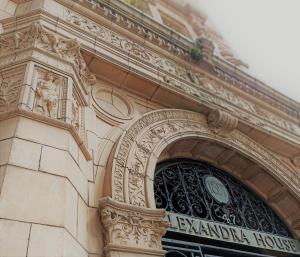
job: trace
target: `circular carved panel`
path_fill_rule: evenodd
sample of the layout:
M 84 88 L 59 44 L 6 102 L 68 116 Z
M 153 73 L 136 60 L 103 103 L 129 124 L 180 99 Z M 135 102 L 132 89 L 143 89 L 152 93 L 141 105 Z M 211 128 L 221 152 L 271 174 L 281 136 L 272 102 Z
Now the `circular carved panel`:
M 106 118 L 107 122 L 118 123 L 122 123 L 133 118 L 134 109 L 130 99 L 126 96 L 115 90 L 111 88 L 102 88 L 94 88 L 92 92 L 92 96 L 95 103 L 95 106 L 99 114 L 100 113 L 102 118 Z

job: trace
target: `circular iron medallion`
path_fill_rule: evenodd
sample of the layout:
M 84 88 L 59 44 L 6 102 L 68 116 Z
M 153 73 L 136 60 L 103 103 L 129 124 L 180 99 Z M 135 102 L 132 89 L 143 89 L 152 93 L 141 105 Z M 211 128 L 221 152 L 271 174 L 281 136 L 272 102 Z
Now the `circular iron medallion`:
M 206 176 L 204 180 L 206 188 L 208 192 L 211 196 L 213 198 L 220 203 L 222 203 L 226 204 L 229 202 L 230 198 L 229 193 L 225 185 L 217 178 L 213 176 Z

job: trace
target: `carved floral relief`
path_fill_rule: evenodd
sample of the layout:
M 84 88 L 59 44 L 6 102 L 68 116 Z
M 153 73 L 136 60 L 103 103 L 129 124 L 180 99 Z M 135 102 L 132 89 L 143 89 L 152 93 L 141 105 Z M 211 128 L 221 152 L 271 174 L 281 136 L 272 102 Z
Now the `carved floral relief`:
M 81 138 L 82 139 L 84 140 L 85 136 L 84 113 L 83 106 L 84 108 L 84 106 L 80 100 L 80 98 L 78 92 L 74 89 L 74 85 L 73 87 L 72 99 L 71 110 L 71 124 L 77 132 Z
M 161 250 L 161 239 L 169 225 L 169 223 L 164 220 L 165 210 L 157 210 L 137 209 L 129 205 L 122 205 L 108 198 L 100 200 L 100 213 L 105 232 L 105 241 L 106 247 L 114 247 L 118 246 L 139 248 L 144 249 Z
M 4 112 L 17 107 L 21 90 L 21 85 L 22 87 L 25 72 L 25 68 L 24 66 L 22 67 L 16 68 L 12 70 L 0 71 L 0 113 Z
M 90 72 L 84 60 L 80 51 L 81 48 L 79 44 L 76 39 L 67 39 L 60 36 L 58 34 L 47 29 L 39 22 L 34 22 L 31 26 L 21 30 L 17 32 L 11 33 L 4 35 L 0 38 L 0 56 L 4 56 L 12 52 L 32 47 L 38 48 L 48 52 L 57 56 L 65 61 L 68 61 L 73 64 L 76 71 L 78 72 L 79 76 L 83 82 L 89 85 L 94 84 L 96 79 L 94 75 Z
M 81 109 L 75 95 L 73 93 L 72 100 L 72 119 L 71 123 L 75 129 L 79 132 L 80 130 L 80 113 Z
M 264 114 L 261 121 L 260 116 L 261 112 L 259 112 L 255 104 L 228 90 L 218 82 L 209 78 L 204 74 L 195 72 L 179 65 L 173 61 L 158 54 L 124 37 L 77 14 L 68 10 L 67 13 L 67 21 L 95 35 L 100 39 L 128 53 L 134 57 L 139 59 L 143 62 L 147 62 L 155 67 L 161 69 L 170 75 L 162 74 L 161 80 L 165 83 L 176 88 L 178 90 L 182 91 L 191 96 L 199 98 L 198 100 L 212 102 L 229 110 L 236 111 L 234 108 L 240 108 L 247 112 L 242 114 L 242 118 L 243 118 L 256 125 L 267 125 L 267 121 L 279 127 L 287 130 L 294 134 L 300 135 L 300 129 L 298 125 L 290 121 L 284 119 L 277 115 L 272 114 L 269 110 L 264 110 L 265 116 Z M 208 92 L 214 95 L 209 95 L 201 90 L 202 87 L 208 90 Z M 224 80 L 233 80 L 227 76 Z M 216 75 L 221 76 L 219 70 Z M 254 114 L 254 117 L 248 114 Z

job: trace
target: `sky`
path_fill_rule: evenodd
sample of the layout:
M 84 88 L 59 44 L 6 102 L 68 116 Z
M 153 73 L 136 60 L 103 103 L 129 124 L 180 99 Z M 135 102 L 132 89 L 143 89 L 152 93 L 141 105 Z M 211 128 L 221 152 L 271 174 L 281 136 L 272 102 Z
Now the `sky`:
M 238 57 L 249 65 L 248 72 L 275 89 L 299 102 L 300 102 L 300 0 L 191 0 L 208 15 L 208 22 L 212 23 L 222 35 Z

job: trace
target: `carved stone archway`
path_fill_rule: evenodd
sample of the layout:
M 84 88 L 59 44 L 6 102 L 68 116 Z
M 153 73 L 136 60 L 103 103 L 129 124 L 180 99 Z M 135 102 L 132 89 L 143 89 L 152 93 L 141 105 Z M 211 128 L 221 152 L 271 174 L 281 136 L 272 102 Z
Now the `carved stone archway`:
M 155 249 L 161 250 L 159 242 L 167 226 L 163 221 L 163 212 L 158 213 L 159 210 L 155 210 L 155 205 L 153 189 L 153 183 L 155 168 L 161 154 L 167 147 L 177 141 L 186 139 L 205 140 L 216 142 L 230 148 L 256 163 L 266 172 L 282 185 L 286 186 L 288 193 L 295 201 L 297 206 L 300 206 L 300 198 L 299 179 L 293 167 L 282 161 L 268 150 L 238 130 L 238 120 L 230 115 L 221 111 L 212 111 L 207 117 L 202 114 L 189 111 L 173 109 L 166 109 L 149 112 L 133 122 L 129 127 L 125 129 L 111 157 L 111 164 L 107 171 L 105 184 L 111 183 L 110 192 L 106 192 L 110 200 L 105 199 L 101 203 L 102 220 L 107 233 L 107 250 L 116 249 L 108 246 L 119 242 L 118 221 L 123 219 L 123 224 L 130 227 L 132 231 L 145 229 L 151 234 L 160 234 L 156 239 Z M 137 249 L 141 244 L 146 245 L 150 250 L 152 246 L 148 245 L 149 239 L 143 239 L 142 233 L 138 233 L 138 239 L 133 245 L 129 243 L 124 244 Z M 299 229 L 298 218 L 296 214 L 287 223 L 296 235 Z M 155 225 L 146 228 L 142 226 L 148 222 Z M 118 203 L 117 209 L 113 207 L 113 202 Z M 158 252 L 157 256 L 162 256 L 163 252 Z M 127 215 L 131 218 L 123 218 Z M 150 216 L 149 210 L 153 212 Z
M 254 160 L 268 171 L 269 173 L 283 184 L 287 185 L 290 191 L 300 200 L 299 178 L 296 171 L 293 167 L 282 161 L 261 145 L 236 129 L 237 124 L 236 119 L 222 112 L 218 114 L 209 115 L 207 119 L 204 115 L 189 111 L 168 109 L 155 111 L 146 114 L 137 120 L 125 130 L 119 141 L 114 155 L 111 173 L 112 193 L 112 198 L 117 201 L 143 207 L 154 207 L 153 202 L 148 193 L 149 189 L 146 183 L 153 180 L 155 166 L 160 155 L 164 148 L 173 142 L 180 139 L 191 137 L 207 139 L 219 142 L 232 148 L 249 158 Z

